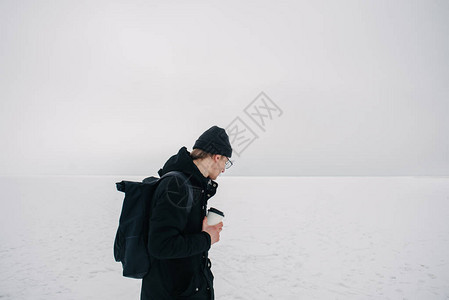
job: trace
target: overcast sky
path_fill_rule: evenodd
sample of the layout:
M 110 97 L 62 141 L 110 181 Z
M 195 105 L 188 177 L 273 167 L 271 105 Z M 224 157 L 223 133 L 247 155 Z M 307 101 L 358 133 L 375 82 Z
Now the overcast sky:
M 449 1 L 443 1 L 110 1 L 33 1 L 1 0 L 0 5 L 0 136 L 2 148 L 0 175 L 35 174 L 152 175 L 183 145 L 190 150 L 199 135 L 214 124 L 227 129 L 239 154 L 234 153 L 235 164 L 227 173 L 233 175 L 291 176 L 310 175 L 449 175 Z

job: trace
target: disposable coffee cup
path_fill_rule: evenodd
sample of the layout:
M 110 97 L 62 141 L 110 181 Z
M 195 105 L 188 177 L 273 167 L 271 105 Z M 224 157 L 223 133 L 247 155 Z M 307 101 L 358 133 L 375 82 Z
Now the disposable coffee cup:
M 219 223 L 223 220 L 224 216 L 224 213 L 219 210 L 215 208 L 211 207 L 208 211 L 207 216 L 207 224 L 211 226 L 215 225 Z

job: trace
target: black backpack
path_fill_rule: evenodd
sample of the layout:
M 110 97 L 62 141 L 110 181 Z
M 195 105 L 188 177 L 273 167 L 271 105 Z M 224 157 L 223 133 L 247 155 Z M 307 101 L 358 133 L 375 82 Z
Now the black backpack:
M 179 177 L 188 189 L 188 204 L 186 208 L 189 214 L 193 200 L 193 192 L 186 176 L 182 172 L 172 171 L 165 174 L 160 178 L 154 176 L 146 178 L 141 182 L 123 181 L 116 183 L 117 190 L 126 194 L 124 199 L 114 244 L 114 257 L 117 262 L 121 262 L 123 267 L 123 276 L 133 278 L 141 279 L 147 274 L 150 268 L 150 258 L 147 247 L 148 243 L 149 222 L 151 215 L 153 194 L 159 183 L 163 178 L 171 176 Z

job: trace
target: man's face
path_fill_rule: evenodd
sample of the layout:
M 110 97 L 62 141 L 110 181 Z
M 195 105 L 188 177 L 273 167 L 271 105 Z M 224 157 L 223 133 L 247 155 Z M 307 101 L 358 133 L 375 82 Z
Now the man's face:
M 219 175 L 225 171 L 226 160 L 227 162 L 228 158 L 225 156 L 219 155 L 215 155 L 212 157 L 214 164 L 213 162 L 209 177 L 211 178 L 209 179 L 215 180 L 217 179 Z

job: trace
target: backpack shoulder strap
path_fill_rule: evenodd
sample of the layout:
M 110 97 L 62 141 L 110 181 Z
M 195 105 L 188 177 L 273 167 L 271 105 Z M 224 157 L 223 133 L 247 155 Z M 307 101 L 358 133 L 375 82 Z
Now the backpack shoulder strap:
M 161 181 L 163 178 L 170 177 L 177 177 L 181 179 L 182 180 L 182 184 L 187 187 L 188 196 L 186 209 L 189 214 L 191 210 L 193 202 L 193 189 L 189 179 L 186 176 L 183 172 L 177 171 L 171 171 L 160 177 L 161 178 L 157 181 Z

